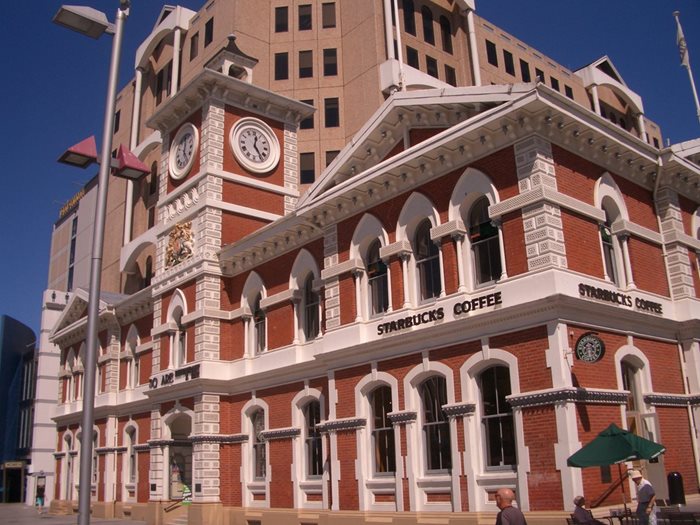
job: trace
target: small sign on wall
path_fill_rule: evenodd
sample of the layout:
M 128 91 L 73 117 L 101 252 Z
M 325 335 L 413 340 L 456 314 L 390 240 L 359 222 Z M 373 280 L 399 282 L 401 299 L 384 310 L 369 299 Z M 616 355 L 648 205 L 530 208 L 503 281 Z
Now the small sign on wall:
M 603 341 L 593 332 L 588 332 L 579 337 L 576 343 L 575 350 L 576 355 L 579 360 L 589 363 L 594 363 L 601 359 L 605 352 L 605 346 Z

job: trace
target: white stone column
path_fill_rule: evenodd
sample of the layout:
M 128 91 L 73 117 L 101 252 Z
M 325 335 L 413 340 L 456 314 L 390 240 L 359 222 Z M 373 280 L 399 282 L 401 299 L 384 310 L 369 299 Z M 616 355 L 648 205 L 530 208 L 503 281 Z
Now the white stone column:
M 355 295 L 356 311 L 355 322 L 359 322 L 363 320 L 362 309 L 362 279 L 365 272 L 361 270 L 354 270 L 352 273 L 354 281 L 355 289 Z M 368 288 L 368 294 L 369 292 L 369 286 Z
M 179 71 L 181 59 L 181 38 L 182 30 L 179 28 L 174 29 L 173 58 L 173 66 L 171 72 L 171 84 L 172 88 L 170 97 L 174 97 L 178 93 L 179 89 L 178 78 L 179 80 Z
M 402 270 L 403 292 L 404 295 L 403 308 L 407 308 L 411 307 L 410 294 L 408 275 L 408 263 L 410 256 L 408 253 L 401 253 L 399 257 L 401 261 Z
M 622 249 L 624 265 L 624 272 L 625 276 L 626 284 L 628 288 L 636 288 L 633 278 L 632 268 L 629 253 L 629 235 L 620 235 L 619 239 Z
M 590 91 L 592 98 L 594 109 L 593 107 L 594 111 L 597 115 L 601 115 L 601 111 L 599 98 L 598 94 L 597 85 L 593 85 L 592 87 L 591 85 Z
M 464 256 L 463 252 L 464 246 L 464 235 L 459 233 L 455 233 L 457 234 L 452 234 L 452 238 L 455 243 L 455 247 L 457 260 L 458 282 L 458 291 L 463 293 L 467 291 L 467 287 L 465 281 L 465 275 Z

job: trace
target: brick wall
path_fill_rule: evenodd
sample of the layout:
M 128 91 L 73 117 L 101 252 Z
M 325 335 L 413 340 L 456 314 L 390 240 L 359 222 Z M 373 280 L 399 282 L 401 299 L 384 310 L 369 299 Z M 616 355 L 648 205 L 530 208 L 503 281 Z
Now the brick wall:
M 635 284 L 639 289 L 664 296 L 669 297 L 670 293 L 662 249 L 660 245 L 652 244 L 644 240 L 630 236 L 628 242 L 631 266 Z

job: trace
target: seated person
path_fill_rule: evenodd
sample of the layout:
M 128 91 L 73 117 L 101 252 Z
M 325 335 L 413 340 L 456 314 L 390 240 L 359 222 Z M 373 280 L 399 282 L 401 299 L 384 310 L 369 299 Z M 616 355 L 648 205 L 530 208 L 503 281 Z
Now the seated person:
M 594 518 L 590 510 L 585 508 L 585 498 L 582 496 L 577 496 L 573 501 L 576 506 L 572 515 L 574 522 L 579 525 L 608 525 Z

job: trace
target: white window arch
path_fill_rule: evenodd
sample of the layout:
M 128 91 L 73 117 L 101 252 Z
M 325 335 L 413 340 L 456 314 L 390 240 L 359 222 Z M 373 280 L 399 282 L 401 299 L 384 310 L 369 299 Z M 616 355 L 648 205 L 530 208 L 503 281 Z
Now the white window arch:
M 294 441 L 293 448 L 293 475 L 295 508 L 326 508 L 327 497 L 326 490 L 326 482 L 328 477 L 327 452 L 323 438 L 316 425 L 320 424 L 325 418 L 325 398 L 319 389 L 306 387 L 294 397 L 291 404 L 292 410 L 291 418 L 293 427 L 300 430 Z M 322 495 L 321 501 L 308 496 Z
M 519 410 L 512 410 L 503 403 L 506 396 L 520 393 L 518 358 L 509 352 L 484 346 L 481 351 L 472 355 L 460 368 L 460 378 L 464 402 L 474 404 L 474 412 L 464 419 L 464 433 L 472 444 L 465 452 L 465 467 L 468 480 L 469 501 L 475 504 L 474 510 L 497 510 L 495 504 L 489 501 L 488 494 L 493 486 L 515 486 L 521 508 L 526 508 L 529 504 L 526 475 L 529 469 L 529 457 L 524 442 L 522 415 Z M 500 422 L 506 422 L 507 429 L 500 428 Z M 504 437 L 509 441 L 505 444 L 501 442 Z
M 621 191 L 610 174 L 605 172 L 596 182 L 594 193 L 595 206 L 602 210 L 605 216 L 604 221 L 599 225 L 601 254 L 603 261 L 604 277 L 621 288 L 634 285 L 629 258 L 627 236 L 614 233 L 618 224 L 622 221 L 628 221 L 629 217 Z
M 365 214 L 356 227 L 350 247 L 350 257 L 360 262 L 365 271 L 356 273 L 356 288 L 357 320 L 366 319 L 391 311 L 390 277 L 388 265 L 381 259 L 380 249 L 388 244 L 388 235 L 381 223 L 374 215 Z
M 407 301 L 415 306 L 425 302 L 434 300 L 445 294 L 442 258 L 442 251 L 440 247 L 440 240 L 432 241 L 430 231 L 440 224 L 440 218 L 434 206 L 427 197 L 419 193 L 413 193 L 407 200 L 400 214 L 397 229 L 397 240 L 409 241 L 412 251 L 408 258 L 404 257 L 402 266 L 404 273 L 404 295 Z
M 245 320 L 245 348 L 250 356 L 257 355 L 267 350 L 267 322 L 266 315 L 261 303 L 266 296 L 266 291 L 263 281 L 256 272 L 252 272 L 248 277 L 244 286 L 241 299 L 241 303 L 248 311 Z
M 140 360 L 136 350 L 140 343 L 140 338 L 136 326 L 132 324 L 129 329 L 126 337 L 125 344 L 126 376 L 126 387 L 130 389 L 138 387 L 140 382 Z
M 269 423 L 269 407 L 265 401 L 257 398 L 253 398 L 245 404 L 242 410 L 241 427 L 241 432 L 249 437 L 243 445 L 241 453 L 244 476 L 244 506 L 268 507 L 270 502 L 269 485 L 271 469 L 268 461 L 269 455 L 268 445 L 261 433 L 270 428 Z M 259 499 L 255 496 L 264 495 L 264 499 Z
M 167 313 L 167 321 L 171 324 L 170 339 L 170 368 L 177 368 L 183 365 L 187 362 L 187 335 L 186 328 L 183 323 L 182 319 L 188 312 L 186 299 L 181 290 L 176 289 L 171 298 Z
M 365 426 L 357 429 L 357 444 L 358 470 L 357 475 L 360 488 L 360 510 L 374 510 L 399 511 L 403 509 L 403 490 L 402 486 L 403 470 L 401 462 L 397 456 L 401 449 L 400 433 L 395 429 L 389 417 L 389 413 L 399 411 L 399 388 L 397 379 L 391 374 L 374 369 L 371 373 L 362 378 L 355 387 L 355 413 L 366 421 Z M 394 501 L 384 503 L 377 501 L 376 495 L 393 493 Z
M 320 272 L 317 264 L 312 255 L 306 250 L 302 249 L 297 256 L 292 267 L 289 286 L 295 293 L 295 328 L 297 336 L 295 342 L 309 342 L 322 336 L 321 324 L 322 310 Z
M 462 507 L 459 485 L 459 479 L 461 468 L 458 460 L 457 429 L 454 418 L 448 418 L 443 407 L 455 403 L 453 370 L 441 362 L 425 360 L 422 364 L 411 370 L 404 378 L 405 406 L 406 411 L 416 413 L 416 421 L 407 428 L 407 451 L 412 477 L 417 482 L 409 485 L 409 493 L 411 497 L 411 508 L 417 510 L 454 511 Z M 428 503 L 428 495 L 430 491 L 451 492 L 451 501 L 442 503 Z M 440 446 L 439 450 L 435 451 L 427 449 L 431 442 Z
M 490 178 L 479 170 L 468 168 L 456 184 L 451 196 L 449 212 L 450 221 L 456 221 L 465 230 L 465 237 L 457 237 L 458 267 L 461 286 L 470 292 L 480 286 L 506 278 L 505 254 L 500 221 L 489 219 L 488 208 L 500 202 L 499 194 Z

